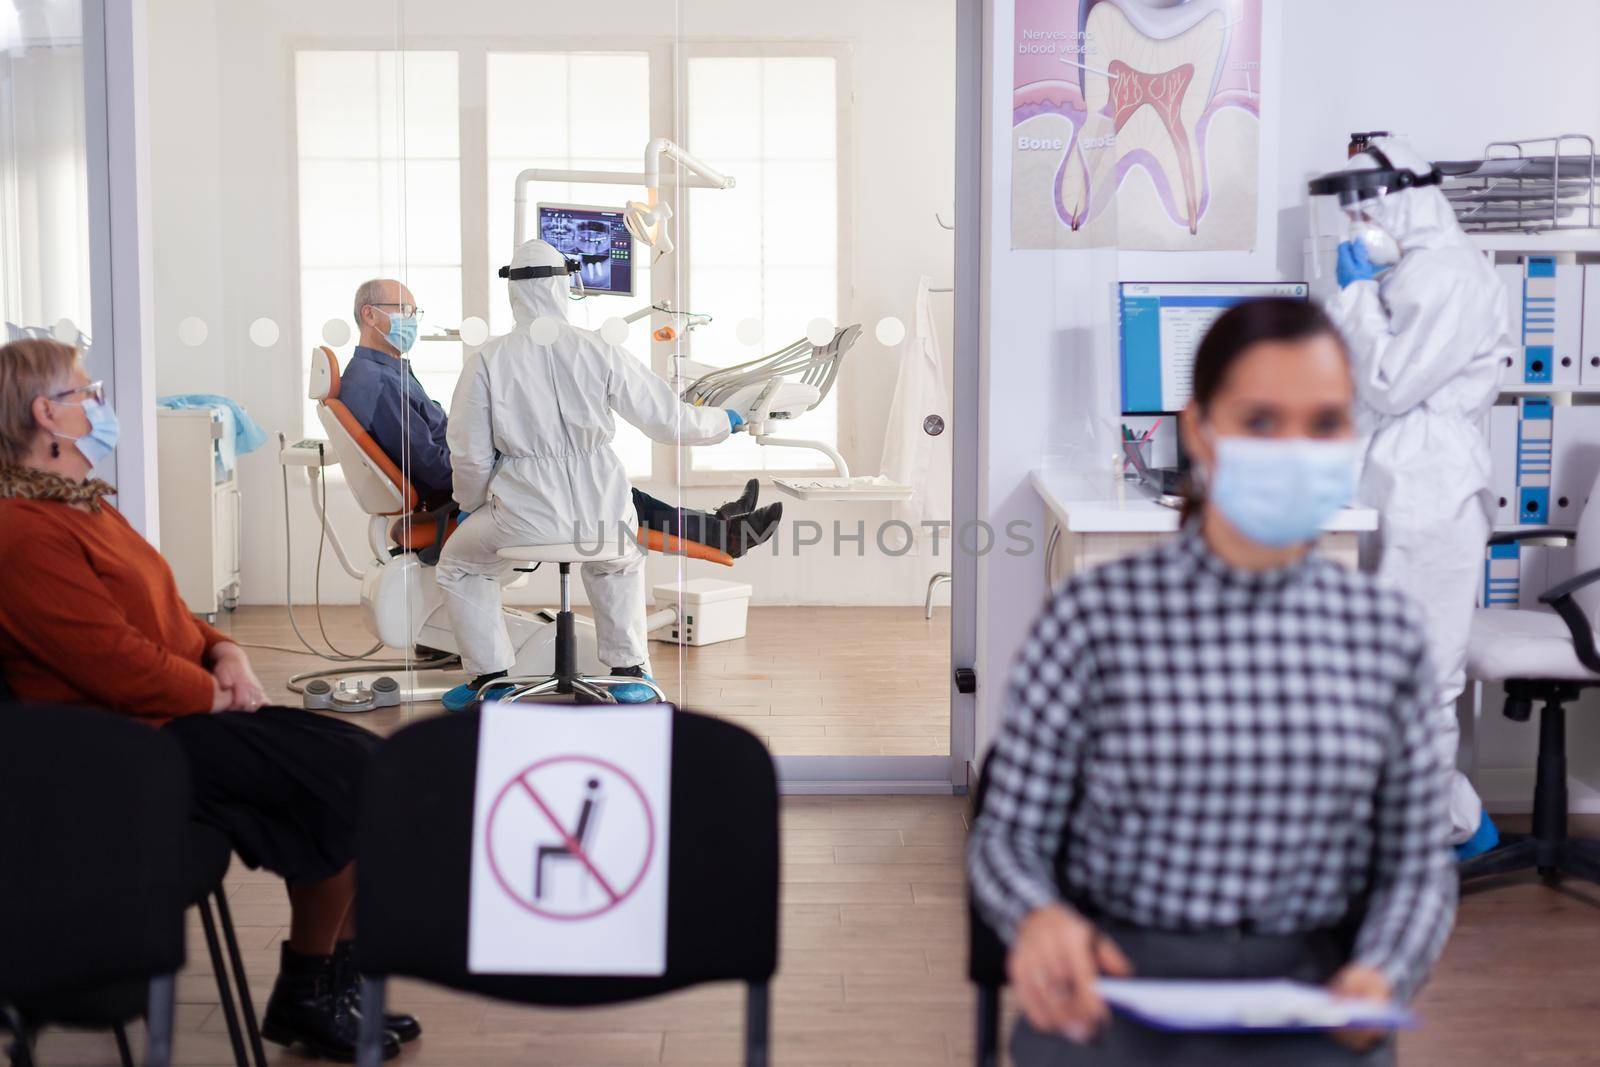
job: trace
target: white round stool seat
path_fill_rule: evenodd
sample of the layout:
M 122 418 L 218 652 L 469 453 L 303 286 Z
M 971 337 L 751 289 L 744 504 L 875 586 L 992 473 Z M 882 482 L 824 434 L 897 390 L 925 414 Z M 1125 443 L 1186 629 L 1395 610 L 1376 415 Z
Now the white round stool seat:
M 536 563 L 544 562 L 578 564 L 594 562 L 609 562 L 626 558 L 641 550 L 629 540 L 616 541 L 519 546 L 504 547 L 497 551 L 500 558 L 517 562 Z

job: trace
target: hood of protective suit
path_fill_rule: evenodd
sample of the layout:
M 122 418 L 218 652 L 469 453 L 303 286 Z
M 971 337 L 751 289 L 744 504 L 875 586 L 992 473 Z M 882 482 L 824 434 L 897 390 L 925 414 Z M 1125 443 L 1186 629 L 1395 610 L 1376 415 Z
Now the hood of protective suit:
M 568 321 L 567 306 L 569 302 L 569 282 L 567 274 L 563 272 L 548 278 L 513 280 L 508 282 L 509 298 L 515 322 L 520 326 L 526 326 L 543 316 L 552 316 L 562 322 Z M 525 242 L 516 249 L 511 262 L 512 269 L 531 266 L 563 267 L 566 261 L 565 257 L 549 243 L 536 239 Z
M 1471 245 L 1461 228 L 1454 211 L 1438 186 L 1424 186 L 1394 191 L 1360 202 L 1364 213 L 1393 237 L 1403 253 L 1414 249 Z M 1380 138 L 1373 143 L 1395 167 L 1423 176 L 1432 170 L 1432 165 L 1404 142 L 1391 138 Z M 1352 159 L 1346 170 L 1367 170 L 1380 168 L 1382 164 L 1370 154 L 1362 153 Z

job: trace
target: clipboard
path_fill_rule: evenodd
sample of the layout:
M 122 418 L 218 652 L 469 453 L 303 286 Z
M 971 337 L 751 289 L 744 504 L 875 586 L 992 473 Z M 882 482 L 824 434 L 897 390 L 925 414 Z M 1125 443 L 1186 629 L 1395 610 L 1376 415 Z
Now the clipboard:
M 1323 1031 L 1347 1028 L 1386 1030 L 1415 1028 L 1416 1017 L 1408 1008 L 1361 999 L 1335 996 L 1322 987 L 1283 979 L 1241 981 L 1101 978 L 1096 987 L 1112 1009 L 1145 1026 L 1170 1032 L 1230 1032 L 1279 1033 Z

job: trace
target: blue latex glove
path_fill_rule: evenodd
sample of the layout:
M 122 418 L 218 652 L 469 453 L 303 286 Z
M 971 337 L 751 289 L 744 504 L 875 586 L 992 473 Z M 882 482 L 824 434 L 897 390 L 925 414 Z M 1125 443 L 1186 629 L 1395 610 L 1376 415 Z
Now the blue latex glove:
M 1369 253 L 1363 243 L 1354 240 L 1342 242 L 1338 247 L 1338 253 L 1336 274 L 1339 286 L 1344 289 L 1357 280 L 1374 280 L 1379 270 L 1371 261 Z
M 732 409 L 724 409 L 727 415 L 730 423 L 730 432 L 735 433 L 739 432 L 744 428 L 746 421 L 738 412 Z

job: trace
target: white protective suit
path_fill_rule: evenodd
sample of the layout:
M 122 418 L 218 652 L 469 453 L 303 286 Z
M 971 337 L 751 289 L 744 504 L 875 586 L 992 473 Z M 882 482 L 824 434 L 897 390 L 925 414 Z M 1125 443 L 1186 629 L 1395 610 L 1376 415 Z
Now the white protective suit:
M 1402 253 L 1398 263 L 1372 280 L 1355 281 L 1341 291 L 1330 310 L 1350 345 L 1363 428 L 1371 433 L 1361 484 L 1361 500 L 1380 511 L 1380 530 L 1363 540 L 1363 564 L 1409 595 L 1425 613 L 1431 660 L 1438 680 L 1436 734 L 1442 760 L 1451 770 L 1450 811 L 1454 843 L 1469 839 L 1482 817 L 1482 803 L 1465 776 L 1455 769 L 1459 737 L 1456 702 L 1465 685 L 1465 656 L 1492 520 L 1490 451 L 1479 426 L 1497 394 L 1503 366 L 1513 351 L 1507 296 L 1493 269 L 1460 229 L 1450 205 L 1437 187 L 1414 187 L 1362 202 L 1368 216 L 1396 240 Z M 1403 145 L 1379 142 L 1395 166 L 1427 170 Z
M 627 351 L 567 322 L 569 280 L 562 272 L 555 277 L 509 281 L 508 288 L 517 329 L 491 341 L 466 360 L 452 403 L 448 428 L 455 500 L 470 516 L 444 545 L 436 571 L 467 673 L 473 676 L 509 669 L 515 660 L 501 612 L 501 587 L 513 566 L 496 555 L 501 547 L 570 543 L 593 552 L 603 536 L 615 544 L 620 526 L 634 531 L 637 521 L 627 476 L 612 447 L 615 412 L 658 442 L 688 445 L 717 443 L 730 434 L 726 411 L 683 404 L 669 386 Z M 612 668 L 646 664 L 644 558 L 636 552 L 614 563 L 582 563 L 581 577 L 594 613 L 599 659 Z M 511 266 L 563 266 L 564 257 L 545 241 L 532 240 L 518 247 Z M 553 344 L 534 341 L 534 322 L 546 316 L 560 324 Z

